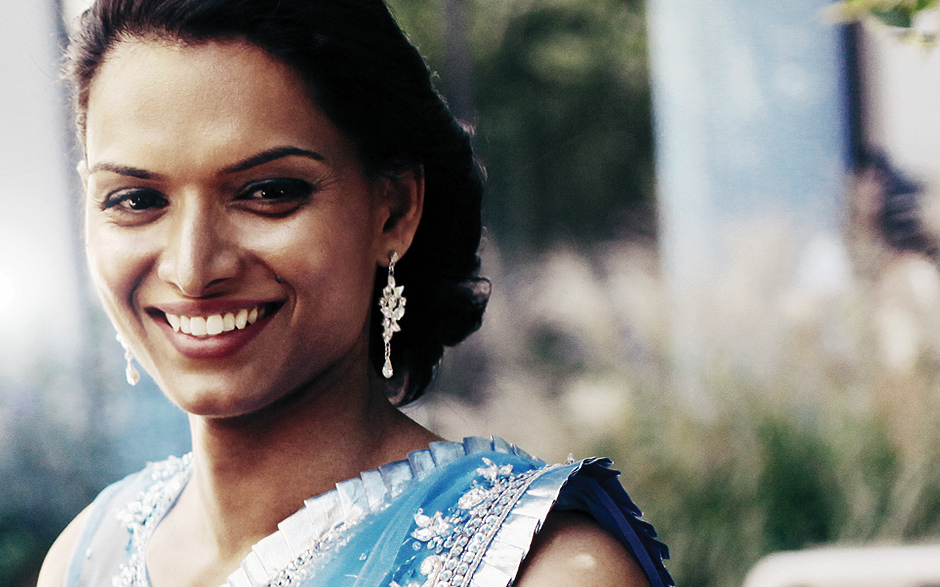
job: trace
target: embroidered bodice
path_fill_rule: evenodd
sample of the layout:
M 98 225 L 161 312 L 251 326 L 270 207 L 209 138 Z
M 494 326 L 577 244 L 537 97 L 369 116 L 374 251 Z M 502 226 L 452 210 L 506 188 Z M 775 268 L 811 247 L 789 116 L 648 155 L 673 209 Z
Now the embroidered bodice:
M 466 438 L 463 442 L 434 442 L 426 449 L 410 453 L 407 460 L 394 462 L 337 484 L 334 490 L 305 501 L 303 507 L 278 525 L 278 530 L 257 543 L 223 587 L 314 586 L 344 587 L 506 587 L 514 578 L 535 534 L 551 508 L 582 510 L 591 515 L 632 552 L 654 586 L 672 583 L 661 561 L 667 551 L 619 485 L 608 461 L 588 460 L 550 466 L 501 439 Z M 191 455 L 154 464 L 105 490 L 96 501 L 70 566 L 66 586 L 111 584 L 116 587 L 149 587 L 145 554 L 155 528 L 173 506 L 193 472 Z

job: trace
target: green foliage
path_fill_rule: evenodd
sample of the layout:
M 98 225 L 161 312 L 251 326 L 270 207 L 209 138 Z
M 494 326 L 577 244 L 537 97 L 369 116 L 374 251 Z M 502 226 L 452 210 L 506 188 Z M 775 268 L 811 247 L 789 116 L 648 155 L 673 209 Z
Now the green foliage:
M 792 550 L 842 540 L 849 522 L 845 508 L 854 488 L 839 476 L 848 459 L 824 431 L 780 414 L 727 414 L 709 423 L 687 413 L 677 413 L 661 420 L 661 429 L 636 429 L 621 439 L 618 446 L 604 446 L 625 471 L 625 484 L 670 547 L 672 558 L 667 565 L 679 585 L 686 587 L 735 587 L 740 585 L 747 571 L 765 554 L 782 550 Z M 880 502 L 887 502 L 894 481 L 889 467 L 873 476 Z M 895 461 L 897 451 L 892 447 L 878 446 L 875 452 L 888 463 Z M 852 441 L 868 442 L 865 436 L 852 436 Z M 868 520 L 875 529 L 884 521 Z
M 488 172 L 487 224 L 504 247 L 544 247 L 557 240 L 587 244 L 617 236 L 651 237 L 654 231 L 652 208 L 652 127 L 643 6 L 640 1 L 609 0 L 575 1 L 466 0 L 468 49 L 472 65 L 473 111 L 471 118 L 477 129 L 477 146 Z M 440 74 L 445 95 L 459 85 L 445 66 L 443 0 L 394 0 L 392 9 Z
M 643 408 L 623 427 L 618 438 L 605 440 L 603 448 L 625 472 L 625 485 L 671 548 L 672 559 L 667 565 L 679 585 L 686 587 L 738 587 L 757 560 L 772 552 L 801 549 L 820 545 L 933 540 L 940 534 L 940 446 L 926 438 L 915 447 L 904 446 L 892 424 L 873 411 L 854 412 L 845 401 L 829 417 L 811 406 L 772 407 L 773 402 L 760 399 L 781 395 L 779 389 L 742 385 L 736 391 L 725 381 L 715 413 L 709 416 L 698 415 L 687 406 L 676 406 L 667 414 L 653 414 Z M 923 414 L 924 420 L 935 421 L 935 414 Z
M 769 419 L 758 426 L 763 465 L 760 470 L 756 491 L 760 504 L 768 514 L 765 528 L 766 544 L 769 551 L 792 550 L 829 541 L 835 537 L 835 527 L 843 512 L 843 497 L 836 489 L 838 485 L 834 472 L 837 461 L 833 450 L 819 434 L 812 431 L 801 430 L 790 422 Z
M 616 235 L 624 226 L 631 210 L 651 199 L 652 143 L 648 84 L 645 65 L 645 43 L 639 31 L 643 20 L 635 10 L 621 3 L 598 2 L 590 4 L 566 6 L 544 5 L 511 20 L 501 45 L 490 61 L 479 65 L 477 81 L 482 149 L 490 170 L 489 222 L 504 243 L 545 245 L 558 240 L 588 242 Z
M 25 585 L 35 582 L 43 555 L 55 537 L 55 531 L 46 524 L 38 523 L 34 520 L 30 520 L 23 512 L 16 516 L 0 516 L 0 584 L 10 586 Z
M 396 20 L 412 41 L 420 48 L 422 53 L 431 64 L 433 69 L 438 70 L 443 62 L 444 48 L 444 27 L 443 14 L 444 0 L 387 0 L 386 2 Z
M 940 6 L 940 0 L 842 0 L 836 4 L 837 11 L 844 17 L 851 19 L 859 19 L 869 15 L 885 25 L 903 28 L 911 28 L 917 15 L 922 12 Z

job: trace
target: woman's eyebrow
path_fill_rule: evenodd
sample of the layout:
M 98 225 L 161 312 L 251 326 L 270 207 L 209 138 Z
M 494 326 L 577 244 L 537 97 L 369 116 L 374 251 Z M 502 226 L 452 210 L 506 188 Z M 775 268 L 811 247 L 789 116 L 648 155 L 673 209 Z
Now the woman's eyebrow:
M 236 173 L 250 169 L 284 157 L 293 156 L 303 156 L 318 161 L 322 161 L 326 158 L 317 152 L 296 147 L 284 146 L 270 149 L 259 153 L 224 169 L 224 173 Z M 159 175 L 152 172 L 131 166 L 107 162 L 103 162 L 93 165 L 88 171 L 89 175 L 101 171 L 109 171 L 121 175 L 142 179 L 156 179 Z
M 288 156 L 301 156 L 310 158 L 317 161 L 322 161 L 326 158 L 317 152 L 300 148 L 287 146 L 277 147 L 259 153 L 225 169 L 225 173 L 234 173 L 244 171 L 263 164 Z
M 90 175 L 100 171 L 109 171 L 121 175 L 128 176 L 140 179 L 154 179 L 158 175 L 149 171 L 129 166 L 106 162 L 101 162 L 89 168 L 88 173 Z

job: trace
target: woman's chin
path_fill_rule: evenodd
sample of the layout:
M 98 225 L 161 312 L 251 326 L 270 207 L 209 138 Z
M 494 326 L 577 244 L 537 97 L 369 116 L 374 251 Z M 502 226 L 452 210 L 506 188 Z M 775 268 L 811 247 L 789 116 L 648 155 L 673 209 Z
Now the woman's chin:
M 171 386 L 163 387 L 165 394 L 171 402 L 190 415 L 204 418 L 215 419 L 234 418 L 244 416 L 260 410 L 276 399 L 258 396 L 256 389 L 249 393 L 235 386 L 217 382 L 213 384 L 207 382 L 201 385 L 190 382 L 183 386 Z

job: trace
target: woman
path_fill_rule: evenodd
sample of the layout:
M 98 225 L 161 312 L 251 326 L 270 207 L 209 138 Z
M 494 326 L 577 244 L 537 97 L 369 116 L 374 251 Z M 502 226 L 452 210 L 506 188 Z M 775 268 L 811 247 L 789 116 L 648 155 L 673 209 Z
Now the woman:
M 134 382 L 133 356 L 191 419 L 193 454 L 155 464 L 106 489 L 63 533 L 46 558 L 39 585 L 270 585 L 410 587 L 440 585 L 660 585 L 670 581 L 660 559 L 665 550 L 602 461 L 548 466 L 499 439 L 446 443 L 396 410 L 425 390 L 444 345 L 455 345 L 479 326 L 489 288 L 477 276 L 482 182 L 467 137 L 431 86 L 429 73 L 380 0 L 102 0 L 85 13 L 68 57 L 83 158 L 87 255 L 95 285 L 127 351 L 129 381 Z

